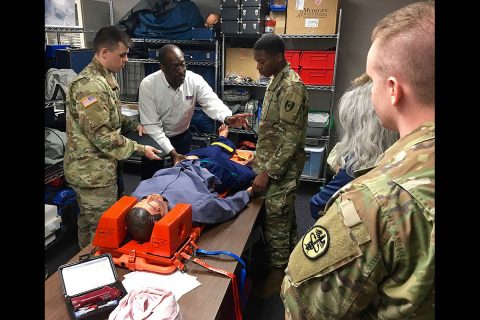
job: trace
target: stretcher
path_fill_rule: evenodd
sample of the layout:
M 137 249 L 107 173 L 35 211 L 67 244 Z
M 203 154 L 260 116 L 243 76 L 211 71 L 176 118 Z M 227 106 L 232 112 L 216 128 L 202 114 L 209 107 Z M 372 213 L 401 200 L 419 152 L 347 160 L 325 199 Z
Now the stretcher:
M 99 221 L 93 241 L 93 245 L 97 248 L 95 255 L 110 253 L 116 265 L 133 270 L 141 270 L 167 274 L 172 273 L 177 269 L 184 271 L 185 267 L 184 262 L 186 260 L 185 256 L 193 256 L 197 248 L 195 243 L 200 236 L 203 226 L 197 227 L 192 227 L 192 212 L 190 204 L 178 204 L 163 217 L 155 223 L 150 240 L 142 243 L 135 240 L 129 240 L 125 219 L 126 215 L 137 202 L 136 197 L 124 196 L 103 214 Z M 251 151 L 245 150 L 238 150 L 230 159 L 245 165 L 253 155 Z M 222 197 L 227 195 L 223 192 Z
M 126 215 L 137 202 L 137 198 L 129 196 L 124 196 L 103 214 L 99 221 L 93 243 L 97 248 L 95 255 L 110 253 L 115 264 L 129 270 L 150 271 L 165 274 L 171 273 L 178 269 L 183 271 L 185 267 L 183 263 L 184 259 L 179 253 L 184 252 L 191 255 L 195 247 L 194 244 L 204 227 L 192 227 L 192 213 L 190 204 L 178 204 L 163 217 L 155 223 L 150 240 L 142 243 L 135 240 L 129 240 L 125 219 Z
M 132 239 L 128 235 L 126 224 L 126 216 L 131 209 L 138 201 L 136 197 L 124 196 L 111 207 L 104 212 L 99 221 L 93 242 L 95 256 L 107 253 L 111 254 L 113 262 L 117 265 L 130 270 L 149 271 L 164 274 L 172 273 L 178 269 L 185 273 L 186 269 L 185 262 L 190 261 L 211 271 L 228 277 L 232 279 L 235 319 L 242 320 L 241 305 L 245 303 L 244 286 L 246 275 L 244 260 L 232 253 L 223 251 L 209 251 L 201 249 L 195 244 L 204 226 L 192 227 L 192 210 L 190 204 L 177 204 L 164 216 L 154 224 L 150 240 L 142 243 Z M 240 262 L 242 266 L 240 280 L 234 274 L 212 266 L 198 258 L 198 254 L 207 255 L 227 254 Z M 237 150 L 230 159 L 241 164 L 247 164 L 254 154 L 246 150 Z M 225 197 L 227 192 L 219 196 Z

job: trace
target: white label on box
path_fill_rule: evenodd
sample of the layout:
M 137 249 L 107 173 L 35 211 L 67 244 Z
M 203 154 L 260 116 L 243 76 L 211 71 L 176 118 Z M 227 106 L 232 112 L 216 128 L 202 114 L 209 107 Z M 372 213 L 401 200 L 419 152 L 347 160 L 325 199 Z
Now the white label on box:
M 305 27 L 308 28 L 314 28 L 318 27 L 319 23 L 319 19 L 310 18 L 306 18 L 305 21 Z
M 73 266 L 62 268 L 63 283 L 64 282 L 67 295 L 71 296 L 110 284 L 116 281 L 109 258 L 107 257 L 104 257 L 77 264 Z
M 296 10 L 303 10 L 304 8 L 304 0 L 296 0 L 295 9 Z

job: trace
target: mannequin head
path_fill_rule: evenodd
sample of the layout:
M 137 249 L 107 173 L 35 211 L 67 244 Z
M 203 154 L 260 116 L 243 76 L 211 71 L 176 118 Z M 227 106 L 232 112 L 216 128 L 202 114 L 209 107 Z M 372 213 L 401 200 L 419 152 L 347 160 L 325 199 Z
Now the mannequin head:
M 126 216 L 126 224 L 127 230 L 134 240 L 140 241 L 142 242 L 149 241 L 155 223 L 163 217 L 168 211 L 168 201 L 162 196 L 158 194 L 152 194 L 146 197 L 145 197 L 134 206 Z

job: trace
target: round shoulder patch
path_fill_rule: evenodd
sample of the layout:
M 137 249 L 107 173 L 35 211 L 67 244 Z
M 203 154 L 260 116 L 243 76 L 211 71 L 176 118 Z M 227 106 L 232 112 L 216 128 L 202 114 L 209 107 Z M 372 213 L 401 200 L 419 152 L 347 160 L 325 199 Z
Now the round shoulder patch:
M 304 254 L 310 259 L 314 260 L 318 258 L 325 253 L 328 249 L 329 244 L 330 240 L 328 232 L 325 228 L 317 225 L 313 227 L 306 233 L 302 239 L 302 246 Z

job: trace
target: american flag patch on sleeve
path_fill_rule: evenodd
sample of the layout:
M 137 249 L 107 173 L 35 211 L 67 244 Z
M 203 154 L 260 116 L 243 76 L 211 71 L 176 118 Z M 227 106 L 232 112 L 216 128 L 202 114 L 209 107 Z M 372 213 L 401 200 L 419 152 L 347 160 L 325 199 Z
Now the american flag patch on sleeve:
M 85 108 L 90 106 L 99 100 L 93 95 L 89 95 L 80 100 L 80 101 Z

